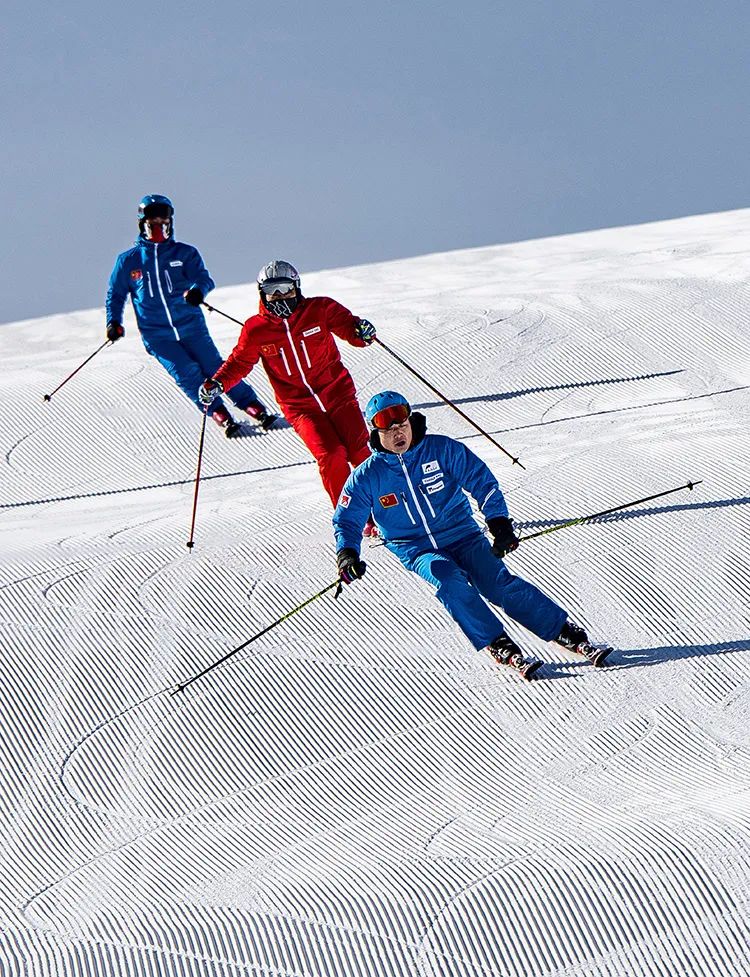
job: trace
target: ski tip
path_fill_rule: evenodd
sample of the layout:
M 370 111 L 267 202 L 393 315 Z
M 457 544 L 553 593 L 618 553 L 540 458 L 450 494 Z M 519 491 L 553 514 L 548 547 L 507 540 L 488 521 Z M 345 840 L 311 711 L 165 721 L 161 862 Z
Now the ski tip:
M 614 650 L 613 648 L 603 648 L 592 661 L 593 666 L 599 668 L 603 667 Z
M 543 663 L 539 660 L 533 660 L 525 666 L 520 671 L 525 680 L 530 681 L 541 668 Z

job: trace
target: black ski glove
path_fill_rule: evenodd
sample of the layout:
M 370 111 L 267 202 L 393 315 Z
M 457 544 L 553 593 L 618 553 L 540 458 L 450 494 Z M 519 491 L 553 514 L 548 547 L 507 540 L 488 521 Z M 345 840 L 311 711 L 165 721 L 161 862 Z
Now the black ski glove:
M 121 323 L 114 321 L 107 323 L 106 330 L 106 336 L 107 340 L 113 343 L 124 336 L 125 333 L 124 328 Z
M 355 326 L 355 333 L 359 339 L 363 341 L 368 345 L 372 344 L 376 338 L 376 327 L 366 319 L 360 319 L 358 323 Z
M 495 556 L 499 559 L 503 558 L 518 547 L 519 541 L 513 531 L 513 524 L 510 518 L 504 517 L 495 517 L 487 520 L 487 526 L 493 538 L 492 551 Z
M 348 584 L 357 579 L 361 579 L 365 575 L 366 566 L 365 562 L 361 561 L 356 551 L 351 548 L 344 548 L 337 553 L 337 564 L 340 578 L 343 583 Z
M 202 291 L 198 288 L 194 286 L 184 293 L 184 300 L 190 305 L 194 307 L 200 306 L 204 298 Z

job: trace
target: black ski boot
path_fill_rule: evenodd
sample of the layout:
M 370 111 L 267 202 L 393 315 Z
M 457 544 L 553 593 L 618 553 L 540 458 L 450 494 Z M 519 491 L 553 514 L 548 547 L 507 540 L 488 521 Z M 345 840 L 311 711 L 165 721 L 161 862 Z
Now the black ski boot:
M 270 412 L 258 401 L 250 404 L 245 410 L 264 431 L 268 431 L 275 423 L 279 419 L 279 415 Z
M 213 411 L 211 416 L 216 423 L 224 429 L 225 436 L 228 438 L 235 438 L 241 435 L 242 429 L 241 424 L 234 420 L 226 409 L 222 405 Z
M 226 437 L 230 439 L 240 437 L 242 434 L 242 424 L 234 420 L 230 420 L 224 427 Z
M 566 621 L 559 636 L 555 639 L 556 643 L 585 657 L 594 667 L 601 667 L 614 649 L 610 646 L 592 643 L 583 628 L 570 621 Z
M 507 634 L 502 634 L 488 646 L 491 654 L 500 663 L 512 667 L 518 671 L 524 679 L 530 680 L 535 672 L 541 667 L 542 662 L 536 659 L 526 659 L 522 652 Z

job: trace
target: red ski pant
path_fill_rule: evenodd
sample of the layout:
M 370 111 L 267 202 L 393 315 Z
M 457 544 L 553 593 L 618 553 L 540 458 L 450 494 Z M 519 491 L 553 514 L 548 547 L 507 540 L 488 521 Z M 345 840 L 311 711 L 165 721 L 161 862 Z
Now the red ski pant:
M 336 405 L 325 412 L 318 410 L 303 413 L 295 412 L 285 413 L 288 420 L 316 459 L 323 484 L 335 509 L 344 485 L 350 473 L 350 466 L 357 466 L 370 456 L 368 431 L 359 405 L 355 399 Z

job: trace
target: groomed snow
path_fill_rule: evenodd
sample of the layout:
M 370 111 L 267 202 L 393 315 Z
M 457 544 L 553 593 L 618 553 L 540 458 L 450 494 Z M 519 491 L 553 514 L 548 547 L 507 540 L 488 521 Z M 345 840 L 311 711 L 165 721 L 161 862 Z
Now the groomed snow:
M 170 690 L 335 579 L 329 505 L 305 448 L 289 428 L 230 442 L 209 426 L 194 551 L 187 547 L 200 417 L 143 349 L 131 319 L 125 340 L 103 351 L 46 405 L 41 401 L 104 337 L 101 309 L 1 327 L 3 453 L 0 520 L 2 828 L 0 852 L 0 973 L 5 977 L 667 977 L 739 977 L 750 972 L 750 650 L 749 569 L 750 209 L 659 223 L 303 275 L 306 294 L 330 294 L 377 324 L 381 338 L 524 462 L 523 472 L 379 348 L 343 350 L 363 402 L 378 389 L 396 387 L 427 414 L 429 429 L 461 438 L 494 469 L 525 532 L 702 479 L 701 485 L 591 525 L 551 533 L 522 545 L 507 564 L 555 596 L 593 636 L 616 645 L 612 667 L 600 671 L 515 629 L 524 647 L 546 660 L 541 682 L 525 683 L 469 646 L 425 587 L 381 547 L 365 550 L 368 575 L 334 602 L 330 592 L 176 697 Z M 213 292 L 210 303 L 240 319 L 254 310 L 255 293 L 249 284 Z M 214 314 L 209 325 L 224 353 L 233 346 L 238 327 Z M 252 381 L 269 394 L 260 368 Z

